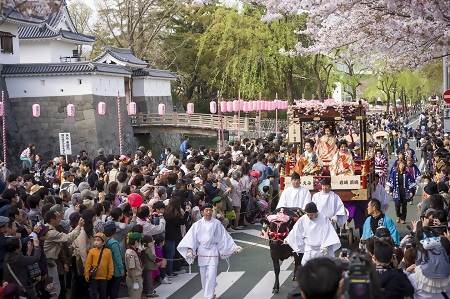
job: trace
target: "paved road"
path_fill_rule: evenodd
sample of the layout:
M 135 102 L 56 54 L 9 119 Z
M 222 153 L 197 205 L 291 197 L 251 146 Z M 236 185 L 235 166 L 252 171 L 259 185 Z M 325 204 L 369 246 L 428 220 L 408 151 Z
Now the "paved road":
M 276 295 L 272 295 L 272 290 L 274 279 L 274 274 L 269 251 L 268 242 L 263 240 L 259 235 L 261 230 L 261 225 L 254 224 L 239 232 L 232 233 L 232 237 L 238 245 L 244 247 L 256 244 L 262 242 L 256 246 L 246 249 L 241 253 L 231 257 L 229 273 L 227 270 L 228 265 L 225 260 L 221 260 L 219 264 L 216 293 L 218 298 L 229 299 L 258 298 L 256 299 L 285 298 L 292 287 L 293 261 L 289 260 L 285 261 L 281 266 L 282 270 L 280 276 L 280 293 Z M 192 274 L 182 274 L 177 277 L 172 279 L 173 284 L 157 286 L 156 290 L 161 299 L 176 299 L 203 298 L 198 268 L 195 264 L 191 270 Z M 420 201 L 422 191 L 420 187 L 414 199 L 414 205 L 408 205 L 407 224 L 396 224 L 398 230 L 401 236 L 407 235 L 408 231 L 406 225 L 411 225 L 411 220 L 416 219 L 418 215 L 417 209 L 417 205 Z M 392 201 L 387 213 L 390 217 L 395 220 L 395 206 Z M 346 239 L 341 239 L 342 243 L 342 248 L 348 248 L 348 243 Z M 120 294 L 124 298 L 127 296 L 126 289 L 122 288 Z M 394 158 L 389 161 L 391 166 L 395 159 Z M 415 148 L 412 138 L 411 141 L 412 148 Z M 416 154 L 420 157 L 420 151 Z

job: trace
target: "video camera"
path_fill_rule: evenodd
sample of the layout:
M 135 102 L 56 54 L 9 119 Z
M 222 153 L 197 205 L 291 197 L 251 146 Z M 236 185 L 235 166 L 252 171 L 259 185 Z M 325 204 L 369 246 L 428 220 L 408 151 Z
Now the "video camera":
M 367 258 L 365 254 L 358 252 L 354 252 L 348 257 L 349 261 L 348 262 L 339 258 L 334 258 L 335 263 L 342 269 L 342 273 L 344 280 L 344 298 L 349 299 L 357 299 L 361 298 L 368 299 L 373 299 L 373 287 L 370 276 L 370 271 L 371 265 Z

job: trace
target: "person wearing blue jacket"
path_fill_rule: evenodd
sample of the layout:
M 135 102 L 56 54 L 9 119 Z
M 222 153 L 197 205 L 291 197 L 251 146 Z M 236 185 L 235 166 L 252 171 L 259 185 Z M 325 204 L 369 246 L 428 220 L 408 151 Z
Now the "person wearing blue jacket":
M 375 236 L 376 231 L 378 227 L 382 226 L 387 228 L 390 232 L 392 238 L 395 244 L 398 245 L 400 244 L 400 236 L 398 232 L 392 219 L 387 215 L 381 212 L 381 202 L 377 199 L 372 199 L 368 204 L 367 209 L 369 216 L 366 220 L 363 227 L 363 231 L 361 239 L 367 239 Z

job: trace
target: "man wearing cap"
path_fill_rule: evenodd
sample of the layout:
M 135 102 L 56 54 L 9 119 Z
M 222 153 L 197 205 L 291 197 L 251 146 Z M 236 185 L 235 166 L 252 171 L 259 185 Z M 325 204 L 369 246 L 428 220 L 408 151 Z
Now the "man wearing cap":
M 73 181 L 74 179 L 74 175 L 70 171 L 66 171 L 63 176 L 64 176 L 65 181 L 66 182 L 62 183 L 60 191 L 61 190 L 66 190 L 72 195 L 77 191 L 79 190 Z
M 225 228 L 227 228 L 229 224 L 229 219 L 226 218 L 222 210 L 223 202 L 221 197 L 219 195 L 212 200 L 213 206 L 213 213 L 212 218 L 214 218 L 220 221 Z M 230 229 L 229 231 L 235 231 Z
M 216 281 L 218 261 L 219 255 L 224 259 L 228 258 L 233 254 L 242 251 L 242 248 L 236 245 L 221 223 L 216 219 L 212 218 L 213 208 L 211 204 L 207 203 L 203 205 L 203 218 L 195 222 L 179 244 L 177 248 L 179 252 L 186 260 L 190 265 L 194 262 L 195 255 L 198 255 L 198 263 L 200 270 L 201 281 L 205 298 L 211 299 L 215 297 L 214 291 L 216 286 Z
M 287 187 L 282 193 L 276 209 L 283 207 L 285 207 L 292 208 L 290 207 L 300 208 L 304 208 L 307 203 L 311 202 L 311 195 L 309 191 L 301 185 L 300 176 L 298 173 L 294 172 L 291 177 L 292 186 Z
M 129 235 L 128 240 L 128 248 L 125 254 L 125 264 L 127 271 L 126 284 L 127 282 L 128 291 L 131 299 L 141 299 L 143 288 L 142 267 L 142 263 L 140 259 L 140 254 L 138 250 L 142 236 L 140 233 L 134 232 Z
M 313 195 L 312 200 L 316 205 L 320 213 L 330 219 L 334 223 L 336 223 L 337 227 L 342 228 L 347 220 L 348 218 L 344 205 L 340 197 L 335 193 L 331 189 L 331 180 L 328 178 L 324 178 L 321 183 L 323 190 Z
M 295 224 L 292 230 L 285 239 L 285 243 L 289 245 L 296 254 L 304 254 L 301 263 L 303 265 L 308 261 L 315 258 L 326 256 L 334 257 L 334 252 L 341 247 L 340 240 L 328 217 L 320 213 L 319 212 L 315 203 L 311 202 L 306 205 L 305 210 L 307 214 L 303 215 Z

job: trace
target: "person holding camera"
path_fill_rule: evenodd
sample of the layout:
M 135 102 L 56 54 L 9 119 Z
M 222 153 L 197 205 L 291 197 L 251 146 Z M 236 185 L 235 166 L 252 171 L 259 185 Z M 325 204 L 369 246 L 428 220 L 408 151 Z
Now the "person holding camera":
M 403 270 L 398 270 L 391 267 L 390 264 L 394 258 L 394 249 L 391 245 L 384 241 L 375 240 L 374 248 L 374 252 L 372 259 L 375 264 L 377 273 L 380 280 L 382 291 L 382 298 L 391 299 L 398 299 L 406 297 L 412 297 L 414 294 L 414 288 Z

